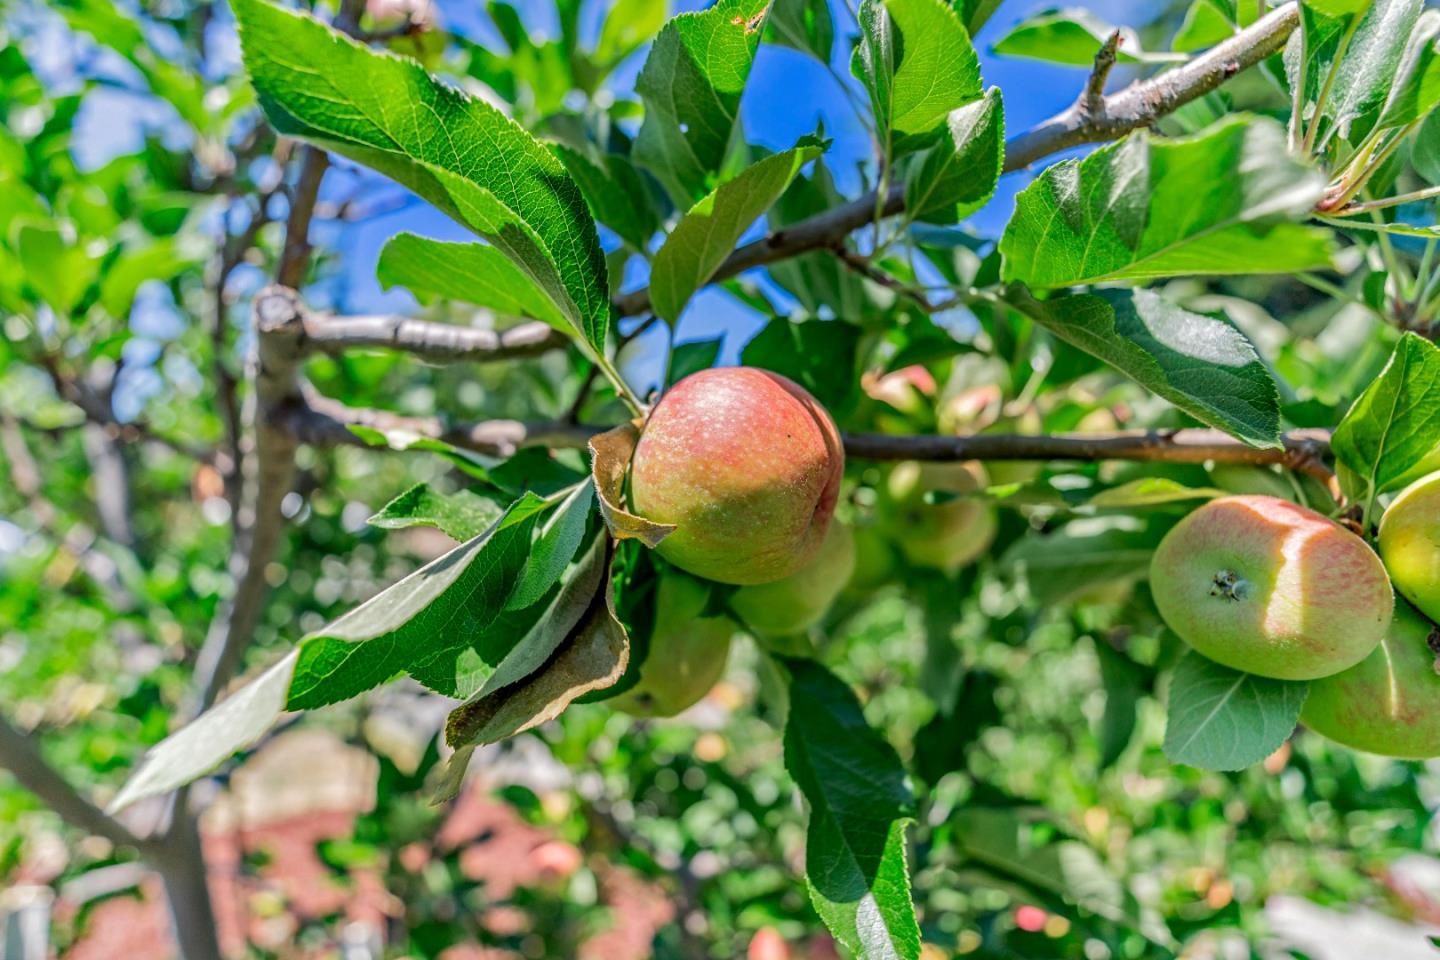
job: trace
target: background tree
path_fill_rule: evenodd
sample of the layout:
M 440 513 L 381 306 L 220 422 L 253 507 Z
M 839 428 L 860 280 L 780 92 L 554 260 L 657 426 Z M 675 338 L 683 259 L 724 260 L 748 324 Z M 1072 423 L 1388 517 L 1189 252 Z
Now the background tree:
M 653 931 L 657 955 L 727 956 L 789 947 L 864 956 L 1124 957 L 1259 951 L 1271 894 L 1417 910 L 1390 868 L 1402 853 L 1430 849 L 1426 767 L 1353 753 L 1295 724 L 1380 752 L 1440 753 L 1422 723 L 1394 738 L 1395 711 L 1357 723 L 1344 712 L 1396 678 L 1420 714 L 1438 702 L 1423 556 L 1391 571 L 1405 601 L 1352 675 L 1225 667 L 1185 648 L 1197 630 L 1151 598 L 1156 548 L 1187 514 L 1230 493 L 1279 497 L 1341 522 L 1304 521 L 1395 567 L 1407 523 L 1385 507 L 1426 502 L 1437 462 L 1435 151 L 1439 17 L 1416 0 L 1196 1 L 1120 29 L 1080 11 L 1006 18 L 996 2 L 731 0 L 671 17 L 663 2 L 487 4 L 483 42 L 412 4 L 141 3 L 8 3 L 0 68 L 0 276 L 5 605 L 0 864 L 13 880 L 134 895 L 155 871 L 184 958 L 344 947 L 348 956 L 437 956 L 479 943 L 542 957 L 572 955 L 614 919 L 618 865 L 665 891 L 675 908 Z M 790 377 L 839 423 L 846 462 L 835 527 L 855 545 L 823 548 L 828 575 L 739 587 L 677 577 L 684 542 L 628 482 L 647 414 L 677 381 L 724 359 Z M 393 892 L 390 923 L 355 932 L 330 915 L 301 916 L 282 943 L 226 942 L 203 816 L 256 753 L 296 730 L 326 730 L 370 755 L 376 795 L 350 833 L 317 851 L 340 885 Z M 469 775 L 493 778 L 513 755 L 532 768 L 503 792 L 521 820 L 589 853 L 555 884 L 504 897 L 473 879 L 444 838 Z M 854 110 L 872 150 L 852 174 L 824 127 L 773 150 L 749 141 L 739 116 L 748 76 L 770 55 L 814 59 Z M 418 196 L 476 238 L 457 243 L 397 232 L 378 254 L 377 278 L 423 304 L 422 316 L 346 313 L 340 223 L 368 217 Z M 1030 127 L 983 76 L 972 35 L 1002 54 L 1076 66 L 1074 105 Z M 86 165 L 81 115 L 119 90 L 120 104 L 165 104 L 163 119 L 132 151 Z M 675 336 L 719 295 L 764 319 L 744 344 Z M 33 946 L 34 915 L 64 949 L 84 935 L 88 915 L 13 910 L 10 931 Z M 42 870 L 43 826 L 66 823 L 63 862 Z M 695 710 L 661 722 L 706 694 L 729 648 L 728 677 Z M 502 900 L 528 917 L 517 928 L 486 912 Z M 232 868 L 242 878 L 266 869 L 253 849 Z M 65 72 L 49 61 L 60 48 L 84 55 Z

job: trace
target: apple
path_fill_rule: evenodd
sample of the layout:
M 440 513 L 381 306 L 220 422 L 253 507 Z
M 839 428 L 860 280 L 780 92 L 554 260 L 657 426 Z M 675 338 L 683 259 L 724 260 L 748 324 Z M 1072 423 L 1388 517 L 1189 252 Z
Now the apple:
M 988 481 L 984 468 L 977 462 L 925 462 L 905 461 L 895 465 L 887 478 L 881 504 L 887 534 L 912 565 L 952 573 L 978 558 L 991 545 L 997 529 L 996 511 L 992 505 L 959 496 L 985 488 Z M 939 502 L 927 502 L 927 493 L 939 494 Z
M 1394 500 L 1381 518 L 1378 533 L 1378 546 L 1381 557 L 1398 591 L 1432 620 L 1440 619 L 1440 471 L 1421 478 L 1404 489 Z
M 832 523 L 819 551 L 811 562 L 789 576 L 770 583 L 742 587 L 731 596 L 730 607 L 750 630 L 760 637 L 784 636 L 804 632 L 821 620 L 852 576 L 856 566 L 856 542 L 849 525 L 837 520 Z
M 682 379 L 656 405 L 644 426 L 630 466 L 630 501 L 634 511 L 651 520 L 677 527 L 656 550 L 677 567 L 707 579 L 741 585 L 768 583 L 790 575 L 810 561 L 824 540 L 838 496 L 845 461 L 839 432 L 829 414 L 808 392 L 783 376 L 758 369 L 742 367 L 706 369 Z
M 842 594 L 851 599 L 863 599 L 894 581 L 898 563 L 895 549 L 884 536 L 876 524 L 867 524 L 853 529 L 855 548 L 855 558 L 854 571 L 843 589 Z
M 1440 756 L 1440 677 L 1436 670 L 1436 653 L 1431 644 L 1433 626 L 1403 601 L 1397 603 L 1391 627 L 1377 648 L 1361 663 L 1335 675 L 1312 681 L 1301 715 L 1302 723 L 1326 737 L 1350 748 L 1393 757 L 1421 759 Z
M 677 572 L 661 576 L 657 589 L 655 613 L 647 654 L 636 685 L 610 701 L 614 707 L 638 716 L 667 717 L 680 713 L 700 700 L 723 676 L 735 625 L 728 617 L 702 617 L 710 595 L 710 586 L 692 577 Z
M 1151 591 L 1162 618 L 1179 637 L 1204 656 L 1238 670 L 1276 679 L 1306 680 L 1335 674 L 1360 662 L 1379 644 L 1390 624 L 1394 603 L 1391 585 L 1379 558 L 1362 539 L 1319 513 L 1271 496 L 1241 495 L 1215 499 L 1193 511 L 1165 535 L 1151 560 Z

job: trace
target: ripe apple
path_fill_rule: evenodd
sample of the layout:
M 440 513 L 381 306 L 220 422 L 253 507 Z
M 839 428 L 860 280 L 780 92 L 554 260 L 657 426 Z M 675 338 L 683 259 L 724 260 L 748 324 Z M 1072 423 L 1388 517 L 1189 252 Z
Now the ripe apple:
M 808 392 L 785 377 L 758 369 L 741 367 L 704 370 L 682 379 L 663 397 L 651 413 L 635 449 L 630 472 L 630 504 L 642 517 L 678 526 L 656 549 L 679 568 L 718 582 L 745 585 L 773 582 L 799 570 L 814 556 L 826 534 L 839 493 L 844 457 L 839 433 L 829 414 Z
M 746 626 L 758 636 L 769 637 L 801 633 L 818 623 L 831 606 L 853 574 L 856 564 L 856 542 L 849 525 L 837 520 L 832 523 L 819 551 L 811 562 L 789 576 L 770 583 L 742 587 L 731 597 L 730 606 Z
M 1432 620 L 1440 619 L 1440 471 L 1421 478 L 1404 489 L 1394 500 L 1381 518 L 1378 534 L 1378 544 L 1380 555 L 1398 591 Z
M 1391 586 L 1381 561 L 1362 539 L 1323 516 L 1297 504 L 1269 496 L 1243 495 L 1215 499 L 1192 512 L 1167 533 L 1153 556 L 1150 573 L 1152 594 L 1163 619 L 1177 635 L 1204 656 L 1234 669 L 1277 679 L 1305 680 L 1335 674 L 1363 660 L 1378 645 L 1390 623 L 1394 604 Z
M 1397 603 L 1392 623 L 1380 646 L 1358 665 L 1332 676 L 1313 681 L 1301 714 L 1302 722 L 1317 732 L 1345 746 L 1387 756 L 1418 759 L 1440 756 L 1440 677 L 1436 670 L 1436 653 L 1429 643 L 1433 627 L 1403 601 Z
M 697 579 L 677 572 L 662 575 L 657 588 L 655 612 L 647 656 L 640 670 L 640 679 L 634 687 L 609 701 L 617 708 L 638 716 L 668 717 L 679 713 L 696 703 L 715 685 L 723 674 L 735 625 L 728 617 L 701 617 L 709 598 L 710 587 Z
M 985 469 L 976 462 L 905 462 L 897 463 L 887 478 L 881 504 L 887 534 L 912 565 L 952 573 L 979 557 L 993 541 L 997 526 L 996 511 L 991 505 L 962 497 L 988 485 Z M 927 502 L 926 495 L 932 492 L 939 495 L 938 502 Z

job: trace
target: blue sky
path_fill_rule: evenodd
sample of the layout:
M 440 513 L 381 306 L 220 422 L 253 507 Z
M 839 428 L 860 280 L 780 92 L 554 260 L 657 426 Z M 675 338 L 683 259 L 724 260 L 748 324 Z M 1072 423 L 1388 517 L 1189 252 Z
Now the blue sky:
M 783 150 L 821 123 L 834 142 L 826 161 L 844 192 L 857 193 L 861 185 L 856 166 L 870 154 L 867 135 L 845 100 L 835 77 L 808 55 L 765 44 L 758 53 L 742 104 L 742 121 L 750 143 Z M 465 231 L 438 211 L 380 177 L 355 171 L 347 162 L 327 176 L 325 197 L 337 201 L 360 191 L 377 213 L 353 224 L 317 224 L 316 240 L 339 251 L 339 273 L 307 293 L 315 304 L 351 313 L 413 310 L 414 302 L 404 290 L 382 292 L 374 276 L 380 247 L 402 230 L 445 239 L 471 239 Z M 74 140 L 78 163 L 89 169 L 138 148 L 147 131 L 178 145 L 186 142 L 187 132 L 168 107 L 124 88 L 137 86 L 129 65 L 89 43 L 61 43 L 59 19 L 29 7 L 27 52 L 53 87 L 72 85 L 77 74 L 108 77 L 116 83 L 95 88 L 86 98 Z M 986 83 L 1004 89 L 1007 129 L 1018 132 L 1064 108 L 1073 100 L 1085 75 L 1082 69 L 991 56 L 989 46 L 1019 20 L 1055 4 L 1044 0 L 1007 0 L 976 40 Z M 726 335 L 721 362 L 735 362 L 743 345 L 766 320 L 719 291 L 697 294 L 677 327 L 677 342 Z M 477 0 L 437 0 L 441 18 L 450 27 L 482 43 L 500 45 Z M 154 341 L 173 336 L 177 313 L 156 290 L 138 300 L 131 325 Z M 1006 175 L 994 201 L 970 223 L 981 233 L 997 234 L 1013 209 L 1013 196 L 1029 180 L 1026 173 Z M 653 375 L 667 334 L 655 328 L 626 356 L 627 371 L 641 390 Z M 1117 24 L 1144 22 L 1149 17 L 1144 0 L 1091 0 L 1086 5 L 1101 18 Z M 234 70 L 239 53 L 227 20 L 212 24 L 213 73 Z M 549 3 L 517 3 L 535 34 L 552 36 L 557 33 Z M 642 50 L 617 69 L 609 84 L 618 95 L 628 95 L 645 56 Z M 609 2 L 593 0 L 585 7 L 584 30 L 593 39 Z M 852 33 L 855 25 L 845 0 L 832 0 L 839 35 Z M 848 41 L 837 39 L 834 69 L 848 79 Z M 626 287 L 643 283 L 644 265 L 632 259 Z M 702 0 L 672 0 L 673 11 L 704 7 Z M 134 375 L 143 377 L 144 357 L 135 357 Z M 1126 81 L 1119 69 L 1111 84 Z

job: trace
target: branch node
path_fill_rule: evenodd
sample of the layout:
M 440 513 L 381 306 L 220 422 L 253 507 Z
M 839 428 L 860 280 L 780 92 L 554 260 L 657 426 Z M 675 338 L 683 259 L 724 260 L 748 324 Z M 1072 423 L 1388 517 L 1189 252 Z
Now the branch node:
M 1092 69 L 1078 105 L 1081 113 L 1088 119 L 1094 119 L 1104 115 L 1106 106 L 1105 97 L 1105 86 L 1111 72 L 1117 61 L 1119 48 L 1124 39 L 1119 29 L 1112 32 L 1096 53 Z

